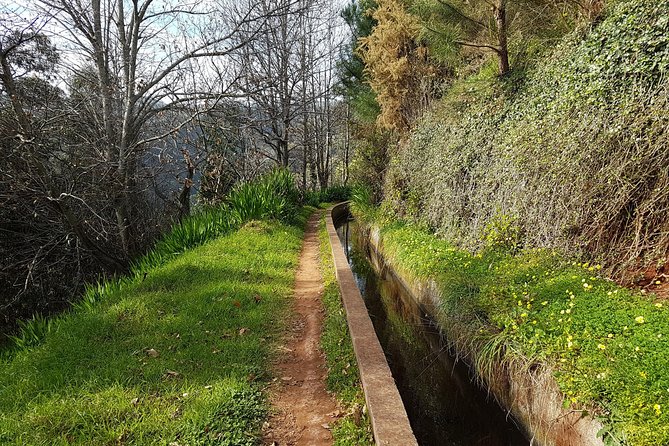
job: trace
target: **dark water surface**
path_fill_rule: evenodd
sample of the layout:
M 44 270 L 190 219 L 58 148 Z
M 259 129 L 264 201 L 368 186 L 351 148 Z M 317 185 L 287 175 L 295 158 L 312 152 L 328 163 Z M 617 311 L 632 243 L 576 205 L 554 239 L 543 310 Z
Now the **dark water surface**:
M 384 268 L 381 274 L 377 274 L 370 265 L 368 255 L 352 241 L 356 239 L 355 224 L 344 221 L 336 227 L 366 304 L 375 329 L 398 387 L 416 437 L 421 446 L 525 446 L 530 444 L 507 413 L 495 402 L 492 396 L 471 381 L 469 368 L 462 361 L 458 361 L 451 355 L 439 330 L 408 293 L 394 275 Z

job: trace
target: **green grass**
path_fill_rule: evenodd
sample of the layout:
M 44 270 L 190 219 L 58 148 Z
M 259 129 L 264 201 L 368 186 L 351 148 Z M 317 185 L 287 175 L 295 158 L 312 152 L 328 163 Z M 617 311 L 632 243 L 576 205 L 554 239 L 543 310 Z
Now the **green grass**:
M 441 311 L 438 317 L 441 324 L 462 347 L 476 349 L 478 371 L 483 373 L 496 360 L 525 360 L 528 364 L 539 363 L 552 368 L 564 397 L 565 407 L 591 410 L 605 425 L 604 438 L 607 443 L 640 446 L 669 445 L 669 310 L 666 303 L 644 294 L 621 288 L 598 274 L 599 266 L 568 261 L 553 251 L 538 249 L 521 251 L 515 255 L 497 250 L 488 250 L 476 255 L 457 249 L 447 242 L 413 225 L 376 221 L 381 227 L 383 250 L 393 266 L 407 278 L 435 278 L 441 292 Z
M 349 334 L 346 317 L 334 271 L 334 265 L 331 252 L 329 238 L 323 216 L 319 228 L 321 270 L 324 286 L 323 301 L 326 313 L 321 341 L 321 346 L 325 354 L 328 368 L 327 383 L 328 390 L 334 393 L 340 402 L 349 413 L 337 422 L 333 428 L 334 444 L 338 446 L 361 446 L 374 444 L 369 419 L 363 412 L 365 401 L 359 377 L 359 373 L 355 356 Z
M 237 231 L 185 253 L 149 271 L 145 279 L 127 280 L 123 287 L 109 287 L 104 299 L 62 316 L 40 342 L 16 351 L 0 361 L 0 444 L 29 445 L 74 444 L 193 445 L 249 445 L 257 443 L 259 424 L 267 411 L 261 391 L 268 377 L 268 362 L 272 355 L 272 347 L 283 329 L 301 244 L 302 228 L 274 222 L 249 222 Z
M 303 224 L 306 219 L 305 215 L 314 209 L 307 206 L 300 210 L 300 197 L 292 174 L 287 169 L 276 169 L 251 182 L 237 185 L 219 206 L 204 208 L 175 225 L 169 232 L 164 235 L 148 253 L 133 261 L 128 275 L 104 280 L 95 284 L 88 284 L 82 297 L 77 297 L 74 309 L 91 309 L 100 301 L 113 294 L 126 289 L 139 281 L 143 281 L 146 274 L 184 253 L 218 237 L 235 231 L 248 221 L 274 219 L 290 223 Z M 47 334 L 58 326 L 59 317 L 44 318 L 37 314 L 31 320 L 19 322 L 20 330 L 15 336 L 9 336 L 11 343 L 8 348 L 0 348 L 0 357 L 10 357 L 17 351 L 38 345 Z

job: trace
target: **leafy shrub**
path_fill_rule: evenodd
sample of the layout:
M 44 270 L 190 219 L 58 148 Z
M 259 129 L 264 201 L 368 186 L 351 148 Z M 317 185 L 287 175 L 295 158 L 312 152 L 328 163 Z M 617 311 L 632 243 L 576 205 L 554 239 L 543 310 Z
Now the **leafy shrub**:
M 327 188 L 314 191 L 309 191 L 305 194 L 304 201 L 306 205 L 317 207 L 320 203 L 330 203 L 341 202 L 349 200 L 351 193 L 351 187 L 349 186 L 337 185 L 339 186 L 331 186 Z
M 519 251 L 522 247 L 522 229 L 518 224 L 518 217 L 504 214 L 496 214 L 487 224 L 484 230 L 484 236 L 485 248 L 504 252 L 515 253 Z
M 286 169 L 276 169 L 261 178 L 261 182 L 268 184 L 276 195 L 283 197 L 291 204 L 294 205 L 298 204 L 300 200 L 300 192 L 295 183 L 295 179 L 292 173 Z

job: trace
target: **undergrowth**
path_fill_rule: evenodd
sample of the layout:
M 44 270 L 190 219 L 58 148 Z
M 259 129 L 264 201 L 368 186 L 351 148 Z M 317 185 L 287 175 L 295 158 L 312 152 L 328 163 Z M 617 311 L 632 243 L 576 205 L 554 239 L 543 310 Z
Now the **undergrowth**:
M 323 203 L 334 203 L 346 201 L 350 198 L 351 190 L 350 186 L 338 185 L 340 186 L 331 186 L 327 188 L 307 192 L 304 198 L 305 205 L 316 207 Z
M 103 299 L 60 317 L 42 339 L 0 361 L 0 444 L 17 445 L 61 444 L 206 445 L 252 446 L 258 443 L 260 424 L 267 411 L 261 390 L 267 385 L 269 361 L 283 331 L 301 244 L 304 215 L 302 211 L 298 224 L 290 226 L 278 222 L 254 221 L 246 223 L 237 231 L 219 238 L 149 270 L 145 276 L 106 288 Z
M 607 443 L 637 446 L 655 446 L 669 443 L 669 371 L 666 359 L 669 355 L 669 308 L 653 296 L 618 287 L 600 274 L 601 266 L 569 261 L 552 249 L 526 249 L 516 252 L 500 249 L 485 249 L 475 256 L 414 225 L 380 219 L 377 214 L 361 218 L 380 226 L 385 255 L 396 269 L 411 279 L 435 279 L 441 293 L 440 323 L 459 346 L 477 349 L 479 373 L 487 374 L 504 351 L 504 361 L 524 360 L 529 364 L 540 364 L 553 370 L 564 397 L 564 406 L 577 410 L 587 409 L 605 425 L 601 434 Z
M 232 190 L 223 204 L 217 207 L 203 209 L 174 226 L 148 253 L 133 262 L 130 272 L 127 276 L 105 280 L 94 284 L 88 284 L 82 297 L 74 303 L 73 311 L 92 308 L 102 299 L 144 280 L 151 271 L 180 255 L 211 240 L 239 229 L 244 223 L 253 220 L 273 219 L 289 223 L 298 221 L 301 215 L 300 208 L 300 193 L 296 187 L 292 174 L 286 170 L 279 169 L 271 172 L 255 181 L 238 185 Z M 38 345 L 43 337 L 58 326 L 58 316 L 49 319 L 36 315 L 32 320 L 21 322 L 19 334 L 9 337 L 13 345 L 0 351 L 0 356 L 8 356 L 19 350 Z
M 320 221 L 319 230 L 320 252 L 320 266 L 323 279 L 324 292 L 322 297 L 325 309 L 325 318 L 321 342 L 321 346 L 325 354 L 328 368 L 327 387 L 329 391 L 335 393 L 337 398 L 347 411 L 347 414 L 336 423 L 333 429 L 334 445 L 339 446 L 361 446 L 374 444 L 369 418 L 363 410 L 365 404 L 357 364 L 347 325 L 346 315 L 342 304 L 337 280 L 335 276 L 329 238 L 324 217 Z

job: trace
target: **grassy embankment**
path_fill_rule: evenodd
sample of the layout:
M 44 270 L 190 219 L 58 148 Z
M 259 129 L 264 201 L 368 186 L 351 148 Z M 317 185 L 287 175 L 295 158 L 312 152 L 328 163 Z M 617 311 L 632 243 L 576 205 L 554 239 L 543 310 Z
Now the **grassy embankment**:
M 130 276 L 91 288 L 71 312 L 47 321 L 39 319 L 27 324 L 10 351 L 5 351 L 0 363 L 0 444 L 131 444 L 234 445 L 257 444 L 260 423 L 267 411 L 261 391 L 268 378 L 268 367 L 273 354 L 272 347 L 284 328 L 301 242 L 303 225 L 309 209 L 299 213 L 291 176 L 279 171 L 257 182 L 235 188 L 222 208 L 204 212 L 176 227 L 149 254 L 136 263 Z
M 0 444 L 166 444 L 173 442 L 192 445 L 209 444 L 236 445 L 255 444 L 259 423 L 266 411 L 260 390 L 266 380 L 271 347 L 282 330 L 301 241 L 301 228 L 276 223 L 254 222 L 231 234 L 189 252 L 149 273 L 146 279 L 108 296 L 97 305 L 64 318 L 39 346 L 19 352 L 0 366 Z
M 601 433 L 608 444 L 624 444 L 638 446 L 669 445 L 669 310 L 665 302 L 658 301 L 654 297 L 622 288 L 598 274 L 599 266 L 568 261 L 552 250 L 530 249 L 513 254 L 493 247 L 474 255 L 462 250 L 414 225 L 385 219 L 374 209 L 357 206 L 356 218 L 380 227 L 385 254 L 397 270 L 411 279 L 435 279 L 441 292 L 442 300 L 439 318 L 454 342 L 474 349 L 479 355 L 478 369 L 484 373 L 495 362 L 523 361 L 529 366 L 538 364 L 552 369 L 565 399 L 563 404 L 576 410 L 587 409 L 604 424 L 606 430 Z
M 321 346 L 326 356 L 328 369 L 327 386 L 328 390 L 334 393 L 348 413 L 334 425 L 333 432 L 335 446 L 361 446 L 374 445 L 369 418 L 363 410 L 365 402 L 354 352 L 348 329 L 345 311 L 342 304 L 338 284 L 336 280 L 329 238 L 323 217 L 320 222 L 319 231 L 321 271 L 324 285 L 323 301 L 326 313 L 323 332 L 321 339 Z

